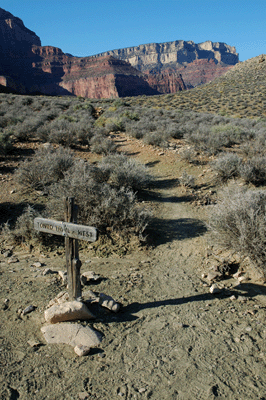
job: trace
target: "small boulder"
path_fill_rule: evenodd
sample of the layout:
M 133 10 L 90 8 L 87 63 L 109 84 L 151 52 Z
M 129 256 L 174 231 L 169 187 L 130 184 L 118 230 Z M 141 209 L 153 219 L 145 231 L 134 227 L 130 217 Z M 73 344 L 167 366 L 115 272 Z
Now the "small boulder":
M 24 315 L 28 314 L 35 310 L 36 308 L 36 306 L 32 305 L 30 305 L 24 309 L 21 314 Z
M 74 348 L 77 346 L 83 346 L 87 348 L 95 347 L 99 345 L 103 336 L 98 332 L 89 327 L 85 327 L 79 324 L 67 323 L 58 323 L 60 324 L 42 326 L 41 330 L 47 343 L 51 344 L 56 343 L 64 343 L 73 346 Z
M 115 301 L 112 297 L 107 295 L 103 293 L 100 293 L 99 296 L 99 304 L 104 307 L 114 312 L 118 312 L 120 309 L 120 304 Z
M 210 288 L 210 293 L 215 294 L 220 293 L 222 290 L 222 288 L 215 284 L 213 284 Z
M 91 348 L 87 346 L 81 345 L 76 345 L 74 348 L 74 352 L 79 356 L 85 356 L 89 354 Z
M 81 283 L 84 285 L 89 284 L 91 282 L 96 282 L 100 280 L 101 278 L 99 274 L 98 276 L 95 272 L 91 271 L 87 271 L 87 272 L 82 273 L 81 278 Z
M 217 281 L 222 279 L 223 277 L 223 273 L 222 275 L 219 271 L 211 270 L 208 273 L 207 278 L 209 282 Z
M 78 301 L 70 301 L 72 302 L 67 302 L 60 304 L 56 304 L 51 307 L 45 311 L 44 315 L 46 322 L 53 324 L 60 322 L 66 321 L 83 320 L 88 320 L 96 318 L 83 303 Z

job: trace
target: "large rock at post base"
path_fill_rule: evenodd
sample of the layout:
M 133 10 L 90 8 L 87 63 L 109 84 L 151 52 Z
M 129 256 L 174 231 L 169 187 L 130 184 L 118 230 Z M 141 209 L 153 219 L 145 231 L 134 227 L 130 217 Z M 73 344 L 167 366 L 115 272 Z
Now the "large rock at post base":
M 89 327 L 83 327 L 82 325 L 73 323 L 61 323 L 53 325 L 47 325 L 42 327 L 41 330 L 47 343 L 52 344 L 57 344 L 62 343 L 67 344 L 74 347 L 79 346 L 83 346 L 86 348 L 95 347 L 99 345 L 102 339 L 102 335 L 98 332 Z
M 83 320 L 88 320 L 96 318 L 83 303 L 78 301 L 73 301 L 71 302 L 67 302 L 60 304 L 56 304 L 51 307 L 44 312 L 46 322 L 53 324 L 60 322 L 66 321 Z

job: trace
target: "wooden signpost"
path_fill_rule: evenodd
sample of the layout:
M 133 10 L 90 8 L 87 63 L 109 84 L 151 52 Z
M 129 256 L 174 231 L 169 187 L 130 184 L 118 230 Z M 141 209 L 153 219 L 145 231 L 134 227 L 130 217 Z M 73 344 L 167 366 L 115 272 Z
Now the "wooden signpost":
M 74 197 L 67 197 L 65 200 L 65 222 L 58 221 L 44 218 L 34 218 L 34 228 L 38 231 L 63 236 L 65 237 L 66 260 L 69 300 L 76 300 L 81 299 L 81 289 L 80 274 L 81 262 L 78 255 L 78 239 L 92 242 L 96 241 L 98 237 L 98 233 L 96 228 L 77 224 L 77 212 L 78 208 L 74 203 Z

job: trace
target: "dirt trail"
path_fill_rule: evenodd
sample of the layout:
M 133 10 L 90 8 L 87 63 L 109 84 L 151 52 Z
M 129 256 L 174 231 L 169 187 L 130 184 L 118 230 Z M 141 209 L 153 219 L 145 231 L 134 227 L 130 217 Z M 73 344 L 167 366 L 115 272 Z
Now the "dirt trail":
M 239 288 L 232 288 L 235 281 L 228 279 L 225 286 L 231 288 L 219 295 L 212 295 L 200 277 L 205 263 L 206 246 L 205 211 L 190 204 L 184 191 L 173 182 L 179 171 L 172 155 L 158 156 L 156 152 L 148 154 L 139 147 L 139 157 L 147 162 L 160 161 L 160 167 L 154 166 L 154 173 L 160 174 L 159 183 L 153 194 L 157 200 L 157 219 L 154 228 L 155 248 L 121 258 L 97 259 L 80 252 L 84 270 L 92 269 L 106 278 L 97 285 L 90 285 L 88 289 L 109 294 L 123 303 L 123 310 L 116 315 L 96 308 L 97 320 L 89 325 L 105 334 L 99 349 L 95 349 L 89 356 L 79 358 L 73 354 L 73 349 L 65 345 L 43 345 L 33 349 L 27 342 L 31 339 L 44 343 L 40 330 L 44 307 L 63 288 L 53 275 L 43 276 L 38 269 L 30 267 L 33 262 L 40 259 L 39 255 L 30 255 L 26 252 L 17 253 L 20 263 L 9 265 L 1 258 L 1 299 L 10 298 L 9 308 L 1 311 L 1 344 L 2 380 L 1 399 L 92 399 L 111 400 L 116 399 L 189 400 L 230 399 L 235 400 L 266 399 L 265 365 L 266 361 L 266 333 L 264 288 L 254 284 L 244 284 Z M 55 270 L 63 269 L 63 256 L 51 254 L 42 259 L 46 266 Z M 15 310 L 29 304 L 35 304 L 37 310 L 19 319 Z

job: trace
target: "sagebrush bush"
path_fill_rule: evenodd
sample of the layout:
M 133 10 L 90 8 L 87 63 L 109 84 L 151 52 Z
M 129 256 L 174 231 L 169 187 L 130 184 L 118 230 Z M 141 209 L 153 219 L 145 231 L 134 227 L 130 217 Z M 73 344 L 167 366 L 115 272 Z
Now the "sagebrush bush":
M 0 132 L 0 155 L 6 155 L 12 152 L 13 148 L 13 142 L 9 133 L 5 132 Z
M 226 153 L 222 154 L 214 161 L 211 164 L 213 171 L 217 173 L 217 175 L 218 179 L 224 182 L 228 180 L 229 179 L 239 176 L 240 172 L 239 173 L 242 163 L 242 159 L 237 155 L 233 153 Z
M 182 148 L 179 152 L 180 159 L 189 163 L 193 163 L 195 159 L 196 155 L 196 153 L 194 149 L 190 147 L 184 147 L 186 148 Z
M 165 132 L 156 131 L 154 132 L 146 132 L 145 136 L 144 136 L 143 140 L 146 144 L 161 147 L 166 147 L 167 145 L 167 138 L 165 134 Z
M 138 205 L 135 194 L 130 190 L 125 188 L 117 188 L 113 187 L 107 183 L 96 182 L 93 178 L 93 174 L 89 165 L 83 162 L 79 162 L 66 173 L 63 179 L 51 187 L 48 208 L 48 214 L 63 221 L 64 215 L 62 196 L 74 196 L 79 208 L 79 222 L 88 225 L 95 226 L 104 234 L 108 228 L 122 235 L 129 232 L 142 236 L 150 217 L 150 213 L 142 206 Z
M 16 244 L 29 243 L 36 240 L 40 239 L 42 235 L 34 229 L 34 218 L 38 217 L 39 213 L 35 209 L 30 206 L 28 206 L 26 210 L 19 216 L 16 222 L 14 229 L 11 229 L 7 222 L 2 228 L 1 233 L 3 240 Z
M 52 183 L 57 182 L 64 177 L 64 173 L 74 164 L 74 157 L 70 150 L 61 147 L 54 149 L 50 146 L 48 147 L 44 147 L 37 150 L 32 159 L 27 160 L 20 164 L 15 174 L 16 181 L 26 188 L 39 189 L 43 189 Z
M 260 157 L 253 157 L 245 163 L 241 165 L 240 170 L 239 168 L 240 175 L 245 181 L 247 183 L 251 183 L 255 185 L 255 186 L 264 185 L 266 184 L 266 156 L 262 156 Z
M 90 141 L 90 148 L 93 153 L 107 155 L 111 153 L 115 153 L 117 148 L 117 145 L 110 139 L 104 136 L 100 135 L 96 135 L 92 137 Z
M 129 188 L 135 191 L 143 189 L 149 186 L 152 180 L 152 178 L 148 171 L 147 167 L 136 160 L 125 155 L 121 154 L 116 154 L 114 155 L 110 155 L 102 159 L 101 163 L 99 165 L 100 169 L 109 170 L 110 174 L 110 180 L 112 184 L 118 187 L 124 187 Z
M 185 170 L 179 178 L 179 183 L 184 186 L 190 188 L 194 188 L 196 186 L 195 181 L 195 177 L 191 175 L 189 175 Z
M 249 256 L 255 264 L 262 270 L 265 275 L 266 271 L 265 265 L 266 261 L 266 191 L 247 190 L 236 187 L 227 187 L 220 195 L 216 205 L 211 207 L 209 214 L 209 229 L 211 233 L 212 243 L 225 248 L 238 252 L 244 256 Z

